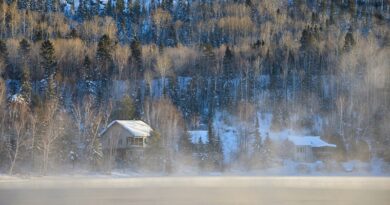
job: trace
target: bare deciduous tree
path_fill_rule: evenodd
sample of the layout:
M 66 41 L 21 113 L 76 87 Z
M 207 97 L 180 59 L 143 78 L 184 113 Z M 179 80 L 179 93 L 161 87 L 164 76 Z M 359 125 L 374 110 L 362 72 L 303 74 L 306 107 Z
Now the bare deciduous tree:
M 64 110 L 59 110 L 59 104 L 58 100 L 52 100 L 47 103 L 42 118 L 43 129 L 44 131 L 40 137 L 39 144 L 42 151 L 42 170 L 43 174 L 47 173 L 49 166 L 51 154 L 52 154 L 55 147 L 55 143 L 62 137 L 65 131 L 64 128 L 65 124 L 68 123 L 67 115 Z
M 10 161 L 9 174 L 12 175 L 17 160 L 20 156 L 21 147 L 26 145 L 27 138 L 26 134 L 27 128 L 27 121 L 29 113 L 29 109 L 27 104 L 24 102 L 20 102 L 16 101 L 11 103 L 9 110 L 8 116 L 10 127 L 10 133 L 8 143 L 9 141 L 9 155 Z
M 162 79 L 162 94 L 165 94 L 165 88 L 166 84 L 165 80 L 168 73 L 172 66 L 172 62 L 169 56 L 164 54 L 162 55 L 157 56 L 156 65 L 156 67 L 160 74 Z
M 145 107 L 145 121 L 150 124 L 153 128 L 159 132 L 161 136 L 161 146 L 165 149 L 165 154 L 164 159 L 165 165 L 164 170 L 168 166 L 170 166 L 168 162 L 172 162 L 174 154 L 177 150 L 176 144 L 179 137 L 183 130 L 182 125 L 182 116 L 173 104 L 167 99 L 163 98 L 155 102 L 146 102 Z

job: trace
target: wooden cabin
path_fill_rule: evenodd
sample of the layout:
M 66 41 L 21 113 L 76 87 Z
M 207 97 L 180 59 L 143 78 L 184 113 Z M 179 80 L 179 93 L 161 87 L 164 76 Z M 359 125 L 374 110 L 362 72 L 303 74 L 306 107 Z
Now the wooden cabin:
M 117 161 L 132 161 L 141 158 L 143 154 L 144 148 L 147 148 L 148 141 L 151 136 L 153 129 L 149 125 L 142 121 L 138 120 L 115 120 L 108 125 L 106 129 L 101 132 L 100 134 L 103 150 L 105 157 L 113 158 Z
M 323 140 L 318 136 L 288 136 L 287 140 L 291 141 L 294 145 L 294 160 L 298 161 L 311 162 L 325 159 L 330 156 L 330 154 L 335 147 L 336 149 L 336 145 L 328 143 Z

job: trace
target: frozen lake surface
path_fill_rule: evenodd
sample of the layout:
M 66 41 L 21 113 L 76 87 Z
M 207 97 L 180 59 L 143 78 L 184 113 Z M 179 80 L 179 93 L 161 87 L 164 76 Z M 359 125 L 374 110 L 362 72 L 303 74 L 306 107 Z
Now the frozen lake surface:
M 122 205 L 126 204 L 143 205 L 215 205 L 219 204 L 244 205 L 248 204 L 265 205 L 294 205 L 298 204 L 335 205 L 367 205 L 388 205 L 390 201 L 390 178 L 382 177 L 230 177 L 223 176 L 219 177 L 161 177 L 119 178 L 85 177 L 51 177 L 24 179 L 6 178 L 0 178 L 0 205 L 111 205 Z

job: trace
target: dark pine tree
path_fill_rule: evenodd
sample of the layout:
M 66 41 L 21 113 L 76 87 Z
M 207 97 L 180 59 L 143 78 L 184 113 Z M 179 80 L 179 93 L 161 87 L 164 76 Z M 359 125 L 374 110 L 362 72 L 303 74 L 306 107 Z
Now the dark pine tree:
M 133 24 L 138 24 L 141 17 L 141 5 L 139 0 L 135 0 L 130 4 L 128 4 L 129 8 L 128 7 L 130 14 L 130 19 Z
M 189 14 L 188 16 L 189 8 L 189 4 L 187 0 L 178 0 L 177 3 L 174 15 L 175 17 L 175 19 L 180 20 L 183 22 L 188 22 Z
M 112 0 L 108 0 L 105 6 L 105 15 L 108 16 L 113 16 L 114 12 L 113 6 L 112 4 Z
M 45 76 L 45 78 L 47 78 L 51 75 L 55 74 L 56 70 L 56 65 L 57 65 L 56 61 L 55 56 L 54 57 L 55 51 L 53 45 L 50 40 L 45 40 L 41 45 L 40 53 L 41 59 L 41 67 L 43 68 Z
M 0 64 L 2 64 L 2 67 L 6 69 L 4 70 L 0 70 L 0 75 L 4 77 L 6 76 L 6 72 L 8 65 L 8 52 L 7 47 L 4 41 L 0 39 Z
M 121 17 L 124 15 L 125 8 L 125 4 L 124 0 L 116 0 L 115 11 L 116 18 Z
M 82 80 L 90 81 L 95 80 L 93 79 L 94 75 L 92 68 L 92 63 L 88 55 L 85 55 L 83 62 L 83 64 L 80 75 L 82 78 Z
M 352 28 L 349 28 L 349 29 L 345 37 L 344 45 L 343 49 L 345 49 L 343 50 L 347 52 L 351 50 L 352 50 L 353 46 L 354 48 L 355 43 L 354 36 L 353 38 Z
M 200 109 L 198 97 L 198 84 L 197 78 L 193 78 L 188 86 L 188 90 L 186 98 L 186 102 L 187 102 L 184 108 L 183 108 L 185 116 L 187 119 L 198 116 L 200 113 Z
M 79 0 L 79 6 L 77 10 L 77 16 L 81 21 L 85 20 L 90 19 L 92 15 L 89 10 L 88 5 L 89 7 L 88 2 L 88 0 Z
M 103 35 L 100 39 L 98 43 L 98 46 L 96 54 L 96 60 L 97 64 L 95 74 L 99 80 L 100 82 L 99 86 L 98 86 L 96 102 L 99 106 L 106 98 L 107 100 L 109 93 L 107 90 L 109 86 L 109 81 L 111 78 L 114 72 L 114 65 L 112 57 L 112 53 L 115 49 L 116 45 L 110 38 L 108 35 Z
M 30 43 L 25 39 L 22 39 L 19 43 L 19 55 L 21 55 L 22 59 L 23 60 L 27 60 L 28 57 L 30 53 L 31 47 Z
M 262 141 L 261 134 L 259 128 L 260 128 L 259 125 L 259 121 L 258 117 L 256 117 L 255 124 L 255 136 L 254 147 L 253 147 L 255 152 L 259 152 L 261 149 L 262 145 Z
M 18 54 L 19 52 L 21 67 L 21 73 L 22 71 L 21 78 L 21 94 L 27 103 L 31 103 L 31 93 L 32 89 L 30 71 L 29 63 L 29 59 L 31 48 L 30 44 L 26 39 L 22 39 L 19 43 Z
M 131 120 L 135 118 L 136 112 L 136 107 L 134 103 L 132 98 L 130 96 L 126 95 L 122 100 L 117 103 L 117 109 L 115 109 L 111 116 L 111 119 L 114 120 Z
M 235 76 L 234 65 L 234 55 L 229 46 L 227 46 L 225 52 L 225 54 L 223 58 L 223 77 L 221 81 L 222 94 L 221 99 L 221 103 L 222 107 L 227 107 L 232 101 L 232 95 L 231 95 L 233 87 L 233 80 Z
M 98 0 L 94 1 L 96 0 L 89 0 L 89 4 L 90 6 L 89 11 L 91 16 L 95 16 L 100 14 L 99 13 L 100 9 L 99 10 L 100 4 Z
M 42 68 L 44 71 L 44 78 L 46 82 L 45 89 L 44 87 L 45 92 L 45 96 L 47 100 L 53 99 L 57 96 L 56 93 L 56 86 L 55 79 L 57 63 L 55 57 L 55 51 L 53 45 L 50 40 L 47 40 L 42 43 L 40 51 L 41 60 L 40 64 Z
M 20 80 L 21 75 L 19 67 L 11 66 L 9 62 L 7 46 L 6 46 L 5 42 L 0 39 L 0 72 L 1 76 L 2 76 L 11 80 L 8 85 L 9 94 L 13 95 L 17 93 L 19 87 L 17 81 Z M 3 67 L 6 70 L 2 70 Z
M 142 63 L 142 49 L 141 42 L 137 39 L 139 38 L 136 38 L 131 42 L 130 47 L 131 51 L 131 55 L 129 58 L 129 63 L 130 75 L 138 79 L 139 78 L 143 76 L 144 70 Z
M 99 39 L 96 55 L 97 64 L 98 69 L 96 74 L 101 78 L 104 80 L 108 80 L 108 78 L 113 72 L 113 66 L 112 51 L 114 50 L 115 46 L 109 36 L 105 34 Z

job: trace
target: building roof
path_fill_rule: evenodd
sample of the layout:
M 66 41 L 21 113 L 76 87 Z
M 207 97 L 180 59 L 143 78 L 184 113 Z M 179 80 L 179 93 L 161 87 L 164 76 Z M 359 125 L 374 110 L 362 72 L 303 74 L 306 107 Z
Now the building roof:
M 336 145 L 328 143 L 321 139 L 320 136 L 288 136 L 288 140 L 292 142 L 294 145 L 299 146 L 303 146 L 320 147 L 336 147 Z
M 117 124 L 121 126 L 128 131 L 135 137 L 141 137 L 150 136 L 150 134 L 153 130 L 149 125 L 144 122 L 140 120 L 115 120 L 108 125 L 106 129 L 105 129 L 99 134 L 102 135 L 109 129 L 109 128 L 115 124 Z

